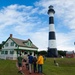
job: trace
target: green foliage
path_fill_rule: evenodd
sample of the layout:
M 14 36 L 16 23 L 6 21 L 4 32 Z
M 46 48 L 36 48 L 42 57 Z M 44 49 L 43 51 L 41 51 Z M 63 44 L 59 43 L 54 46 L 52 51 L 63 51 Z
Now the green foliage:
M 66 51 L 64 51 L 60 50 L 59 52 L 58 50 L 58 55 L 61 56 L 66 56 Z
M 0 44 L 0 50 L 2 48 L 2 44 Z
M 38 54 L 41 54 L 46 56 L 47 54 L 47 52 L 45 51 L 39 51 Z
M 5 42 L 6 41 L 2 41 L 2 43 L 0 44 L 0 48 L 1 50 L 2 46 Z

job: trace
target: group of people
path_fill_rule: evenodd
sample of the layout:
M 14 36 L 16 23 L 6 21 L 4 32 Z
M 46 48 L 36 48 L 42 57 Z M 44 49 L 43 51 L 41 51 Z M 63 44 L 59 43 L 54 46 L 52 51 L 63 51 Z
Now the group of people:
M 31 74 L 33 70 L 34 74 L 35 72 L 42 73 L 43 69 L 42 71 L 44 62 L 44 58 L 41 53 L 40 55 L 39 53 L 38 57 L 36 57 L 35 53 L 33 57 L 31 52 L 28 56 L 26 52 L 25 51 L 24 55 L 22 55 L 20 54 L 17 58 L 17 63 L 19 71 L 17 72 L 22 73 L 22 67 L 26 67 L 26 69 L 28 69 L 30 74 Z

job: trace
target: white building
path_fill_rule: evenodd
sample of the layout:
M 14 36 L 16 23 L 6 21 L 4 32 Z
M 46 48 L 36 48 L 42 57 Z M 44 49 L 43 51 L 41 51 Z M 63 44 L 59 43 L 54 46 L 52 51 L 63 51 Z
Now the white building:
M 24 52 L 27 52 L 29 54 L 31 51 L 33 55 L 34 53 L 34 52 L 38 51 L 38 48 L 34 45 L 30 39 L 26 40 L 23 40 L 15 38 L 12 37 L 12 34 L 10 34 L 10 35 L 3 45 L 1 50 L 0 53 L 0 58 L 3 59 L 7 59 L 16 60 L 16 59 L 20 52 L 23 56 Z

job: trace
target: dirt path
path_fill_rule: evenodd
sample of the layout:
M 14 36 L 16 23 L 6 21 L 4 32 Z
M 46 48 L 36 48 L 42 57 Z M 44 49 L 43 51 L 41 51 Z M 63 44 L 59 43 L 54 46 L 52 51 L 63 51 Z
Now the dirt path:
M 31 74 L 29 74 L 29 70 L 25 69 L 27 68 L 25 67 L 22 68 L 24 74 L 22 75 L 45 75 L 43 74 L 36 73 L 32 72 Z

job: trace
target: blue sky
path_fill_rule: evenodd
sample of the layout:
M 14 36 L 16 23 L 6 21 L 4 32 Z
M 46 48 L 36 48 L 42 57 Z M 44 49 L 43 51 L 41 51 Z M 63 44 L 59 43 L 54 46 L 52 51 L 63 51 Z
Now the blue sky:
M 57 48 L 59 50 L 65 50 L 70 51 L 75 50 L 74 42 L 75 40 L 75 3 L 74 5 L 75 1 L 75 0 L 65 0 L 67 1 L 63 0 L 62 1 L 60 0 L 0 0 L 0 44 L 3 40 L 4 41 L 8 38 L 10 34 L 13 34 L 13 37 L 21 39 L 23 39 L 27 40 L 28 38 L 32 40 L 32 41 L 39 49 L 40 50 L 47 50 L 48 44 L 48 38 L 49 26 L 48 21 L 49 21 L 48 19 L 49 17 L 47 13 L 49 4 L 54 6 L 55 13 L 54 17 L 55 23 L 56 36 Z
M 13 4 L 17 4 L 29 6 L 32 5 L 34 5 L 34 2 L 37 0 L 21 0 L 23 1 L 19 0 L 0 0 L 0 5 L 1 7 L 6 6 Z M 39 1 L 40 0 L 38 0 L 38 1 Z

